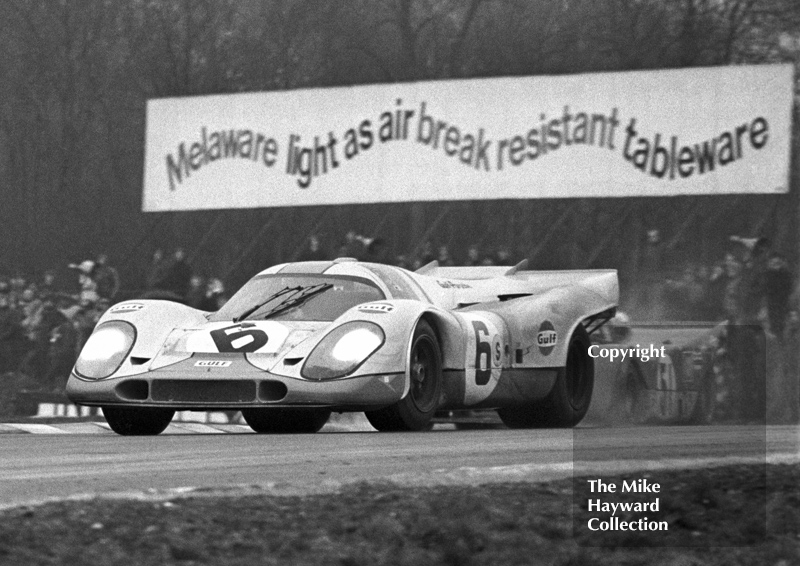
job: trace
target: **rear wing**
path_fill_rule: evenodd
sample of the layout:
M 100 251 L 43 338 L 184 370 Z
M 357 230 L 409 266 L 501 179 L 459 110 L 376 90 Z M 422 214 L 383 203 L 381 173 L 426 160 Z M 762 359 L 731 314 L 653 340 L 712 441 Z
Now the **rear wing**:
M 434 261 L 417 270 L 416 273 L 432 277 L 452 279 L 478 281 L 506 277 L 517 281 L 521 279 L 531 283 L 530 288 L 532 292 L 541 292 L 560 287 L 577 286 L 586 287 L 608 298 L 610 302 L 617 303 L 619 296 L 617 270 L 611 269 L 535 271 L 525 269 L 527 265 L 527 259 L 514 266 L 467 266 L 445 267 L 440 266 Z
M 527 260 L 515 266 L 441 267 L 434 261 L 416 272 L 429 277 L 473 282 L 471 287 L 480 288 L 484 292 L 489 289 L 501 300 L 527 295 L 541 295 L 548 293 L 580 304 L 587 313 L 588 330 L 591 332 L 601 325 L 613 315 L 619 301 L 618 271 L 611 269 L 535 271 L 523 269 L 527 266 Z M 464 290 L 465 300 L 469 302 L 474 301 L 474 294 L 469 290 Z

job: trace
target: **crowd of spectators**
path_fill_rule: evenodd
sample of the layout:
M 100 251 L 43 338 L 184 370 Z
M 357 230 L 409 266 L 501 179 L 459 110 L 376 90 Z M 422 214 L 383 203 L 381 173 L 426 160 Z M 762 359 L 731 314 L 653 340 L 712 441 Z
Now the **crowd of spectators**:
M 62 286 L 58 285 L 54 270 L 45 271 L 40 280 L 29 279 L 20 274 L 0 278 L 0 375 L 12 373 L 19 378 L 14 381 L 21 390 L 61 393 L 77 356 L 100 318 L 110 306 L 124 298 L 158 298 L 175 300 L 206 311 L 218 310 L 226 299 L 224 286 L 218 278 L 206 279 L 194 273 L 182 248 L 178 248 L 166 259 L 162 250 L 155 250 L 144 290 L 132 290 L 122 293 L 119 273 L 109 262 L 106 254 L 68 265 L 72 278 Z
M 634 282 L 636 298 L 631 307 L 633 318 L 657 321 L 726 321 L 723 344 L 725 355 L 727 388 L 731 396 L 731 404 L 746 421 L 761 422 L 765 415 L 778 415 L 785 422 L 798 422 L 798 372 L 800 363 L 800 296 L 785 256 L 772 248 L 769 239 L 731 236 L 727 250 L 719 261 L 709 265 L 686 261 L 674 274 L 667 273 L 664 266 L 669 264 L 657 230 L 651 230 L 647 234 L 638 280 Z M 771 387 L 773 392 L 769 403 L 766 393 Z
M 175 300 L 204 311 L 217 311 L 226 300 L 224 283 L 217 277 L 206 278 L 195 272 L 188 260 L 183 248 L 177 247 L 170 256 L 166 256 L 161 248 L 157 249 L 153 254 L 146 278 L 146 287 L 144 292 L 140 294 L 140 298 Z
M 482 250 L 478 244 L 472 244 L 467 248 L 466 253 L 460 260 L 453 257 L 447 244 L 434 245 L 430 240 L 423 241 L 418 248 L 410 253 L 402 253 L 392 257 L 385 239 L 381 236 L 368 237 L 351 230 L 346 233 L 343 241 L 336 249 L 336 253 L 327 252 L 322 248 L 320 236 L 313 234 L 308 237 L 306 246 L 298 256 L 297 261 L 313 261 L 328 260 L 338 257 L 350 257 L 362 261 L 390 264 L 414 271 L 435 260 L 441 266 L 472 266 L 511 265 L 515 263 L 509 248 L 501 247 L 495 250 L 486 249 Z
M 45 391 L 62 391 L 79 349 L 88 337 L 102 314 L 113 301 L 120 285 L 116 271 L 106 264 L 104 256 L 98 261 L 88 260 L 69 266 L 77 272 L 78 286 L 75 293 L 58 290 L 53 272 L 45 272 L 40 281 L 30 280 L 18 274 L 6 279 L 0 279 L 0 374 L 15 372 L 25 377 L 24 388 Z
M 657 230 L 649 231 L 638 277 L 633 283 L 636 287 L 636 297 L 631 309 L 634 318 L 651 320 L 690 321 L 733 321 L 739 324 L 757 324 L 781 340 L 789 326 L 796 325 L 797 312 L 790 301 L 794 288 L 793 279 L 785 255 L 771 249 L 769 239 L 730 237 L 731 246 L 720 260 L 710 264 L 687 261 L 671 273 L 664 270 L 665 260 Z

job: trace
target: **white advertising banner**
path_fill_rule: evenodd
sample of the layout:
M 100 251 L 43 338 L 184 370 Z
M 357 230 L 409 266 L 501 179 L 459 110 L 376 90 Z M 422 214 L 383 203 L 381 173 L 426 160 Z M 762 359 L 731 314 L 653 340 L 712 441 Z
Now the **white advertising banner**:
M 453 80 L 148 100 L 143 209 L 149 211 L 274 207 L 357 203 L 584 197 L 618 197 L 787 192 L 794 76 L 792 65 L 760 65 L 560 76 Z

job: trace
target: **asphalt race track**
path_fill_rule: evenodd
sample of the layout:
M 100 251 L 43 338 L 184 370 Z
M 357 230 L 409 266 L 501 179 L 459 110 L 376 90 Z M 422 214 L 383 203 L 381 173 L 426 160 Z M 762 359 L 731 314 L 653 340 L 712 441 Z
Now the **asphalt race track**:
M 742 461 L 798 462 L 800 431 L 796 426 L 767 427 L 759 426 L 581 428 L 573 430 L 436 430 L 424 433 L 324 432 L 313 435 L 224 434 L 170 433 L 174 426 L 158 437 L 124 437 L 86 432 L 88 423 L 81 423 L 74 434 L 0 434 L 0 508 L 60 498 L 78 498 L 100 494 L 142 498 L 156 498 L 186 491 L 206 493 L 195 488 L 247 489 L 286 494 L 328 492 L 348 482 L 389 480 L 402 484 L 414 485 L 546 480 L 571 475 L 574 466 L 576 474 L 611 473 L 643 469 L 704 466 Z

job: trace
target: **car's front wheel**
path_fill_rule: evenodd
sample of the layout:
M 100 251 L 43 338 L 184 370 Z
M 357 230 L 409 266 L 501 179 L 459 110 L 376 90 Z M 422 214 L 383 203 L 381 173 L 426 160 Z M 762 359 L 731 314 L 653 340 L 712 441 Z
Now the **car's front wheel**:
M 442 386 L 442 365 L 441 352 L 435 332 L 425 320 L 419 320 L 412 339 L 409 358 L 410 385 L 408 393 L 403 399 L 391 406 L 365 413 L 371 425 L 379 431 L 414 431 L 429 430 L 431 421 L 439 404 Z
M 332 412 L 328 409 L 308 408 L 273 407 L 275 408 L 260 408 L 242 409 L 242 416 L 250 427 L 257 433 L 288 434 L 293 433 L 317 433 L 327 422 Z
M 136 436 L 157 435 L 165 430 L 173 418 L 175 410 L 166 408 L 132 407 L 102 407 L 103 415 L 113 431 L 123 436 Z

